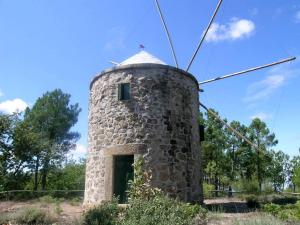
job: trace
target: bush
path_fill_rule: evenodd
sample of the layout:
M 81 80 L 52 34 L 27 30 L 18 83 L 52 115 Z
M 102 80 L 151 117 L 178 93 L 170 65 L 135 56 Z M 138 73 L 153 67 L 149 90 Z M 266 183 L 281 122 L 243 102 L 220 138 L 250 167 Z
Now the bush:
M 91 209 L 84 214 L 81 224 L 86 225 L 193 225 L 191 224 L 199 225 L 204 224 L 206 217 L 206 210 L 199 205 L 194 205 L 183 203 L 165 196 L 157 196 L 147 200 L 142 198 L 131 199 L 127 208 L 118 208 L 117 201 L 115 198 L 112 202 L 107 202 L 97 207 Z
M 246 203 L 249 208 L 260 208 L 260 205 L 258 197 L 254 195 L 248 195 L 246 198 Z
M 280 205 L 295 204 L 297 202 L 297 198 L 295 197 L 290 197 L 280 196 L 282 197 L 277 197 L 272 200 L 272 203 Z
M 299 201 L 295 204 L 279 205 L 272 203 L 271 203 L 264 205 L 263 210 L 264 211 L 273 215 L 281 219 L 286 220 L 299 220 L 300 218 L 300 201 Z
M 85 225 L 113 225 L 117 224 L 118 212 L 118 207 L 117 200 L 114 199 L 112 202 L 108 202 L 104 203 L 101 205 L 96 207 L 89 210 L 84 214 L 83 223 Z
M 259 188 L 258 181 L 256 179 L 248 180 L 243 179 L 243 180 L 236 181 L 233 185 L 233 189 L 236 190 L 241 191 L 245 193 L 251 194 L 255 194 L 259 193 Z
M 151 186 L 151 171 L 142 171 L 143 160 L 139 159 L 134 163 L 134 179 L 130 184 L 130 188 L 128 192 L 129 198 L 129 206 L 122 209 L 118 209 L 117 200 L 115 199 L 111 202 L 104 203 L 104 204 L 90 210 L 83 216 L 83 225 L 161 225 L 189 225 L 193 224 L 198 225 L 203 224 L 206 217 L 206 210 L 199 205 L 194 205 L 183 203 L 169 197 L 163 196 L 162 191 Z
M 6 213 L 1 213 L 0 216 L 0 223 L 1 225 L 4 224 L 9 224 L 9 220 L 10 222 L 11 220 L 12 219 L 10 214 Z
M 267 203 L 269 204 L 265 204 L 263 207 L 263 211 L 264 211 L 273 215 L 277 215 L 280 210 L 281 207 L 279 205 L 271 203 Z
M 248 193 L 259 193 L 259 188 L 258 181 L 254 179 L 249 181 L 244 180 L 243 183 L 243 190 L 244 190 Z
M 203 183 L 203 186 L 204 198 L 212 198 L 213 196 L 213 192 L 212 192 L 214 189 L 214 185 L 209 184 L 205 183 Z
M 55 218 L 48 213 L 40 209 L 34 208 L 28 208 L 17 213 L 16 217 L 15 219 L 18 224 L 29 225 L 48 225 L 53 224 L 56 220 L 56 218 Z
M 144 162 L 142 158 L 139 158 L 139 159 L 135 161 L 133 165 L 134 169 L 134 178 L 133 180 L 129 180 L 129 190 L 127 191 L 129 199 L 140 198 L 148 199 L 152 198 L 157 195 L 159 195 L 163 192 L 160 189 L 152 187 L 151 184 L 152 175 L 152 171 L 150 170 L 143 170 L 143 164 Z
M 48 204 L 51 203 L 55 203 L 57 200 L 51 196 L 50 195 L 46 195 L 39 198 L 40 203 L 41 202 L 48 203 Z
M 157 196 L 148 200 L 138 198 L 140 199 L 134 199 L 130 201 L 130 206 L 126 209 L 125 213 L 124 218 L 121 224 L 126 225 L 134 225 L 132 224 L 145 225 L 189 225 L 198 222 L 196 223 L 201 224 L 201 220 L 204 220 L 206 216 L 206 211 L 198 205 L 193 205 L 179 202 L 179 201 L 163 196 Z

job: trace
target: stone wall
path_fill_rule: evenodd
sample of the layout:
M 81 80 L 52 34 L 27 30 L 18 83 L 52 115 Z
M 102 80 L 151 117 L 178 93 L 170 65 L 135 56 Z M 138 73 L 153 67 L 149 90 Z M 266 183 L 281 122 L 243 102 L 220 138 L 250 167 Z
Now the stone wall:
M 102 73 L 94 78 L 91 84 L 89 115 L 89 148 L 87 157 L 85 197 L 84 205 L 93 205 L 112 198 L 113 164 L 113 155 L 132 154 L 142 156 L 145 162 L 145 167 L 152 170 L 152 185 L 160 188 L 171 196 L 176 196 L 185 201 L 201 201 L 200 168 L 200 157 L 199 132 L 197 119 L 199 114 L 198 85 L 194 77 L 178 69 L 168 66 L 156 64 L 138 64 L 134 65 L 118 67 Z M 131 83 L 131 99 L 123 101 L 118 100 L 118 87 L 119 83 Z

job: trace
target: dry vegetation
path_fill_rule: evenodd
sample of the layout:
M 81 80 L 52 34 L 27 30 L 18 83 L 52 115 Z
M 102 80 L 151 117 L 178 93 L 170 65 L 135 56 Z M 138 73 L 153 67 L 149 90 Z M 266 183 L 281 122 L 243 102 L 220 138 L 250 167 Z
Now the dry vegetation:
M 4 201 L 0 202 L 0 223 L 6 218 L 12 218 L 24 213 L 24 210 L 33 209 L 37 209 L 46 212 L 47 218 L 43 218 L 50 223 L 48 224 L 54 223 L 58 225 L 81 224 L 81 218 L 83 211 L 81 206 L 82 202 L 77 199 L 73 200 L 60 200 L 51 198 L 46 196 L 37 200 L 25 201 L 26 202 Z M 274 217 L 254 210 L 247 207 L 246 202 L 239 199 L 230 199 L 224 198 L 222 199 L 216 199 L 206 200 L 205 202 L 210 209 L 207 220 L 207 225 L 286 225 L 298 224 L 294 222 L 285 222 Z
M 47 217 L 46 220 L 52 222 L 56 224 L 66 225 L 71 224 L 76 224 L 80 218 L 82 214 L 82 206 L 81 208 L 82 203 L 76 199 L 68 201 L 66 200 L 62 201 L 62 200 L 55 199 L 46 196 L 46 197 L 35 200 L 27 201 L 23 202 L 9 201 L 4 201 L 0 202 L 0 224 L 5 222 L 6 219 L 14 220 L 22 215 L 20 214 L 28 213 L 34 214 L 25 210 L 29 210 L 33 211 L 38 210 L 40 211 L 37 213 L 44 212 Z M 43 217 L 42 213 L 40 216 Z M 37 217 L 40 215 L 36 215 Z

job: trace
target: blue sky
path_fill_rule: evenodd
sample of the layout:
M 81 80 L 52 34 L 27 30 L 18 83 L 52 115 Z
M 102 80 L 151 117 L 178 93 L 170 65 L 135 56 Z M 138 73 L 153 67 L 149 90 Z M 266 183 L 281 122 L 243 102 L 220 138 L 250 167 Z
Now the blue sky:
M 132 0 L 128 1 L 110 0 L 74 0 L 28 1 L 0 0 L 0 110 L 9 112 L 32 105 L 44 92 L 59 88 L 72 95 L 72 102 L 78 102 L 83 109 L 78 123 L 74 129 L 80 132 L 82 137 L 75 155 L 83 155 L 87 145 L 87 124 L 89 89 L 90 80 L 97 73 L 111 66 L 109 60 L 120 62 L 138 52 L 139 43 L 145 45 L 147 51 L 173 66 L 172 56 L 153 0 Z M 190 71 L 199 81 L 263 64 L 291 56 L 300 56 L 300 2 L 296 0 L 275 0 L 271 1 L 251 0 L 224 0 L 215 22 Z M 230 120 L 238 120 L 245 124 L 249 124 L 252 117 L 258 116 L 264 120 L 279 139 L 277 148 L 291 155 L 298 155 L 300 144 L 300 93 L 299 89 L 300 79 L 300 61 L 298 59 L 292 63 L 252 73 L 248 76 L 233 78 L 201 86 L 206 91 L 201 94 L 201 101 L 208 106 L 217 109 L 223 118 Z M 218 1 L 208 0 L 204 1 L 190 0 L 181 1 L 161 0 L 160 3 L 173 39 L 180 67 L 185 68 Z

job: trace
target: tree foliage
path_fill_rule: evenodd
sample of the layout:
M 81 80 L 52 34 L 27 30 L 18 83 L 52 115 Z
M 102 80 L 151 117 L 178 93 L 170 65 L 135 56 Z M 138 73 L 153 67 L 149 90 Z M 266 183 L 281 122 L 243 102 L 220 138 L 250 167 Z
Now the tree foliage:
M 231 189 L 231 185 L 235 186 L 235 190 L 246 191 L 254 190 L 253 192 L 266 190 L 271 186 L 274 191 L 282 191 L 288 183 L 292 181 L 291 176 L 297 177 L 297 172 L 296 165 L 300 166 L 300 159 L 296 159 L 290 160 L 288 155 L 281 151 L 276 151 L 273 149 L 278 143 L 274 133 L 271 133 L 266 123 L 257 118 L 253 119 L 249 126 L 244 125 L 237 121 L 233 121 L 229 124 L 236 130 L 252 142 L 256 147 L 250 145 L 231 131 L 226 128 L 219 120 L 209 114 L 201 115 L 198 123 L 205 125 L 205 140 L 201 146 L 203 158 L 204 180 L 208 185 L 214 185 L 216 190 L 220 190 Z M 293 184 L 300 186 L 296 181 L 294 178 Z M 294 162 L 295 166 L 292 165 Z
M 10 115 L 0 114 L 0 189 L 7 190 L 25 188 L 34 176 L 34 182 L 33 189 L 37 191 L 39 184 L 44 191 L 47 185 L 47 179 L 50 173 L 53 174 L 53 171 L 59 171 L 64 165 L 64 161 L 67 153 L 76 147 L 76 142 L 80 136 L 78 132 L 72 132 L 71 129 L 76 123 L 81 110 L 77 104 L 70 104 L 71 95 L 64 93 L 59 89 L 45 93 L 42 97 L 38 98 L 32 108 L 27 108 L 24 115 L 16 114 Z
M 67 152 L 75 148 L 79 135 L 78 133 L 70 131 L 71 127 L 75 125 L 78 119 L 78 116 L 81 110 L 77 104 L 71 105 L 70 102 L 70 95 L 63 93 L 61 90 L 57 89 L 51 92 L 48 92 L 38 99 L 31 109 L 27 109 L 24 116 L 24 121 L 29 123 L 31 128 L 39 135 L 40 139 L 43 143 L 38 150 L 34 152 L 35 162 L 35 173 L 37 173 L 41 165 L 41 174 L 42 176 L 41 181 L 42 189 L 45 190 L 47 183 L 47 178 L 51 166 L 62 163 L 62 161 Z M 37 183 L 34 187 L 37 188 Z

